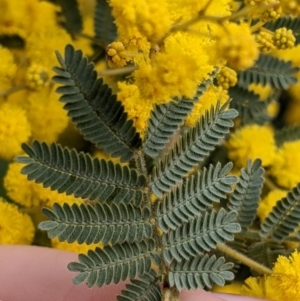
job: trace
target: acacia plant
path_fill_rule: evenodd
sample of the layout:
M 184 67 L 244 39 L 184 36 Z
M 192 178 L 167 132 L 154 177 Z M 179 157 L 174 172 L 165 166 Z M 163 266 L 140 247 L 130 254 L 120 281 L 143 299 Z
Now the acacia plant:
M 157 105 L 150 118 L 146 138 L 142 140 L 124 111 L 123 106 L 102 79 L 98 79 L 92 64 L 78 51 L 68 44 L 64 58 L 57 52 L 57 56 L 61 66 L 53 68 L 57 74 L 52 80 L 63 85 L 56 90 L 62 94 L 60 101 L 64 102 L 69 116 L 87 140 L 114 157 L 120 158 L 120 164 L 108 160 L 93 158 L 88 154 L 64 147 L 56 143 L 49 145 L 35 141 L 31 146 L 24 144 L 23 149 L 30 157 L 19 157 L 18 161 L 26 164 L 22 171 L 29 179 L 61 193 L 65 192 L 86 200 L 82 205 L 55 204 L 51 210 L 46 208 L 42 211 L 50 220 L 40 223 L 40 229 L 48 231 L 49 238 L 58 237 L 60 241 L 84 243 L 88 244 L 102 242 L 104 247 L 89 251 L 87 255 L 79 254 L 79 262 L 70 263 L 68 268 L 79 273 L 74 279 L 75 285 L 84 282 L 89 286 L 101 286 L 119 282 L 129 278 L 131 282 L 117 300 L 161 300 L 160 282 L 176 291 L 210 287 L 215 283 L 221 285 L 235 276 L 232 272 L 233 263 L 225 262 L 224 257 L 209 254 L 219 246 L 234 239 L 234 234 L 241 231 L 237 211 L 213 207 L 232 192 L 238 177 L 229 174 L 233 164 L 229 163 L 223 166 L 219 163 L 194 171 L 208 156 L 229 132 L 237 113 L 236 109 L 228 109 L 228 103 L 214 107 L 201 118 L 196 126 L 183 132 L 173 144 L 162 154 L 168 142 L 176 133 L 205 87 L 200 85 L 195 99 L 174 100 L 167 104 Z
M 136 14 L 143 18 L 136 24 L 123 23 L 122 2 L 98 0 L 95 10 L 95 36 L 93 40 L 95 52 L 90 61 L 71 45 L 66 46 L 64 55 L 56 52 L 60 67 L 54 67 L 55 76 L 51 80 L 61 85 L 57 89 L 69 117 L 88 142 L 116 160 L 100 159 L 56 143 L 48 144 L 36 140 L 31 144 L 23 144 L 24 155 L 17 157 L 17 161 L 24 164 L 22 172 L 27 178 L 55 191 L 72 195 L 82 200 L 80 204 L 56 204 L 51 208 L 43 208 L 46 218 L 38 227 L 48 232 L 49 238 L 57 238 L 61 241 L 91 244 L 102 243 L 103 247 L 92 249 L 86 254 L 80 254 L 77 262 L 70 263 L 67 268 L 78 273 L 73 280 L 75 284 L 86 283 L 89 287 L 116 284 L 127 279 L 127 286 L 117 297 L 118 301 L 146 301 L 175 300 L 182 289 L 212 288 L 214 284 L 221 286 L 233 280 L 242 263 L 250 266 L 252 274 L 272 274 L 272 267 L 278 255 L 291 253 L 286 242 L 299 242 L 300 185 L 296 186 L 280 199 L 262 223 L 256 217 L 261 195 L 279 186 L 268 163 L 262 164 L 265 158 L 249 160 L 238 176 L 237 171 L 228 160 L 229 154 L 221 144 L 229 135 L 235 119 L 236 131 L 254 125 L 264 125 L 272 120 L 267 111 L 273 100 L 278 101 L 278 94 L 297 82 L 295 74 L 299 69 L 291 64 L 267 53 L 271 46 L 281 49 L 299 44 L 298 26 L 300 17 L 280 16 L 278 1 L 253 5 L 252 1 L 238 1 L 242 9 L 228 16 L 210 16 L 205 13 L 212 1 L 208 2 L 194 18 L 182 24 L 171 24 L 171 18 L 165 18 L 161 27 L 141 10 Z M 195 53 L 180 55 L 181 60 L 191 55 L 179 77 L 163 83 L 154 81 L 156 91 L 166 87 L 167 93 L 155 97 L 172 95 L 172 100 L 160 102 L 156 98 L 146 129 L 136 128 L 125 107 L 102 78 L 98 78 L 93 62 L 105 54 L 110 67 L 119 69 L 121 75 L 140 70 L 140 74 L 134 74 L 137 86 L 149 66 L 142 63 L 156 58 L 164 68 L 152 68 L 152 77 L 174 68 L 173 59 L 179 55 L 170 45 L 169 53 L 165 57 L 163 41 L 166 37 L 181 31 L 191 34 L 207 32 L 200 46 L 197 39 L 189 39 L 185 49 L 206 47 L 206 38 L 211 36 L 214 28 L 207 24 L 198 32 L 191 26 L 202 20 L 220 25 L 219 32 L 213 39 L 226 41 L 213 47 L 224 50 L 222 58 L 231 69 L 220 63 L 213 64 L 209 70 L 220 65 L 221 69 L 211 73 L 209 79 L 206 73 L 198 77 L 208 79 L 198 84 L 196 95 L 190 99 L 183 96 L 190 88 L 190 81 L 185 81 L 186 75 L 200 67 L 190 63 Z M 202 96 L 213 86 L 222 86 L 232 99 L 223 104 L 219 101 L 198 118 L 194 126 L 185 122 Z M 79 11 L 74 0 L 66 4 L 59 0 L 66 22 L 62 25 L 77 39 L 82 29 Z M 118 39 L 116 24 L 126 42 L 127 25 L 146 37 L 133 55 Z M 300 139 L 300 127 L 278 129 L 274 135 L 278 147 Z M 264 102 L 248 87 L 252 84 L 268 85 L 272 91 Z M 231 42 L 243 32 L 243 28 L 248 28 L 248 39 L 253 44 Z M 149 11 L 165 15 L 163 5 L 151 6 Z M 148 90 L 143 92 L 142 102 L 151 96 Z M 239 24 L 239 18 L 245 19 L 247 24 Z M 171 91 L 183 82 L 174 95 Z M 220 31 L 229 35 L 222 40 Z M 145 55 L 142 61 L 139 56 L 143 50 Z M 260 23 L 255 17 L 263 18 Z M 154 32 L 146 31 L 149 26 Z M 267 168 L 267 176 L 262 165 Z
M 296 226 L 290 210 L 283 211 L 282 207 L 297 203 L 299 192 L 296 187 L 270 214 L 261 228 L 260 237 L 267 237 L 269 242 L 262 245 L 252 237 L 248 243 L 253 251 L 251 255 L 258 262 L 246 257 L 239 240 L 242 236 L 246 242 L 249 229 L 255 218 L 264 179 L 260 160 L 249 161 L 239 177 L 230 174 L 233 164 L 209 163 L 207 158 L 228 134 L 238 113 L 226 103 L 222 106 L 218 103 L 203 115 L 194 127 L 182 127 L 184 120 L 215 75 L 211 74 L 211 79 L 200 84 L 193 99 L 173 99 L 168 103 L 155 106 L 148 123 L 147 133 L 142 140 L 138 133 L 111 89 L 97 74 L 92 63 L 71 45 L 66 45 L 64 58 L 58 51 L 57 56 L 60 66 L 53 68 L 57 75 L 52 79 L 61 85 L 57 89 L 68 115 L 84 137 L 106 153 L 119 159 L 120 163 L 93 157 L 89 154 L 62 146 L 57 143 L 48 144 L 35 141 L 31 145 L 23 144 L 23 149 L 28 156 L 20 156 L 16 160 L 27 165 L 21 171 L 30 179 L 54 190 L 85 200 L 82 204 L 55 204 L 52 209 L 44 208 L 43 213 L 49 220 L 42 222 L 38 228 L 48 231 L 49 238 L 57 237 L 61 241 L 92 244 L 102 242 L 103 247 L 79 255 L 78 262 L 73 262 L 68 265 L 69 270 L 80 272 L 73 280 L 76 285 L 84 282 L 90 287 L 118 283 L 129 278 L 130 282 L 117 298 L 118 301 L 129 300 L 165 300 L 170 293 L 175 298 L 182 289 L 210 288 L 215 284 L 222 286 L 233 279 L 239 263 L 243 262 L 258 272 L 268 274 L 272 271 L 260 263 L 271 266 L 279 246 L 273 243 L 284 240 Z M 258 258 L 262 251 L 268 253 L 265 258 Z M 234 258 L 233 262 L 226 262 L 227 255 Z M 285 225 L 294 225 L 289 230 Z M 164 289 L 160 291 L 161 281 Z

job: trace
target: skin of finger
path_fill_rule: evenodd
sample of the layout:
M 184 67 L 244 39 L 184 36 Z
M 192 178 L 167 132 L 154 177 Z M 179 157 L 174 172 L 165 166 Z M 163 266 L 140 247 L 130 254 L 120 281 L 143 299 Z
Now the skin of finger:
M 74 285 L 71 280 L 77 273 L 70 272 L 67 268 L 68 262 L 77 261 L 78 254 L 48 248 L 33 246 L 24 246 L 0 245 L 0 301 L 79 301 L 97 301 L 101 300 L 110 301 L 114 301 L 116 297 L 125 286 L 125 283 L 120 283 L 116 285 L 89 288 L 85 285 Z M 244 297 L 219 294 L 214 294 L 200 290 L 195 291 L 183 291 L 180 296 L 180 301 L 247 301 L 254 300 L 258 301 L 260 299 L 244 299 Z

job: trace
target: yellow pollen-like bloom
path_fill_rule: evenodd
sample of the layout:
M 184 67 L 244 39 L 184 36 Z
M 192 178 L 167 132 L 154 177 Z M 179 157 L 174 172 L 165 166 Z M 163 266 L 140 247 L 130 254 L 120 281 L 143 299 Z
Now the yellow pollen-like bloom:
M 12 53 L 10 50 L 0 46 L 0 62 L 1 66 L 0 71 L 0 90 L 4 90 L 10 88 L 12 83 L 12 79 L 15 77 L 17 67 L 14 61 L 14 58 Z
M 232 0 L 189 0 L 188 1 L 184 0 L 167 0 L 170 13 L 171 13 L 173 22 L 177 24 L 178 20 L 184 22 L 196 16 L 200 12 L 205 14 L 203 15 L 220 17 L 229 16 L 231 13 L 230 7 Z M 207 10 L 204 12 L 204 8 Z
M 228 64 L 228 66 L 234 69 L 242 70 L 248 68 L 249 68 L 253 65 L 259 54 L 258 47 L 257 43 L 255 41 L 255 37 L 251 34 L 250 27 L 246 24 L 242 24 L 228 23 L 225 28 L 226 28 L 225 32 L 219 37 L 218 48 L 218 52 L 219 56 L 226 60 Z
M 118 83 L 119 91 L 117 97 L 122 103 L 124 107 L 129 119 L 133 120 L 134 125 L 140 134 L 142 138 L 145 136 L 146 130 L 148 126 L 148 120 L 150 117 L 151 110 L 153 109 L 153 105 L 151 102 L 140 97 L 140 94 L 137 85 L 130 85 L 120 82 Z
M 231 87 L 235 86 L 235 85 L 237 82 L 237 73 L 232 69 L 227 67 L 223 67 L 219 72 L 216 78 L 218 82 L 218 85 L 222 86 L 224 89 L 228 89 Z
M 280 4 L 280 1 L 276 0 L 265 0 L 264 3 L 265 4 L 271 6 L 271 7 L 265 9 L 262 14 L 262 21 L 266 22 L 278 19 L 281 16 L 282 12 L 282 8 Z
M 116 0 L 110 0 L 110 4 L 112 8 L 112 13 L 115 18 L 115 20 L 119 33 L 121 39 L 127 39 L 133 36 L 141 34 L 146 37 L 150 41 L 154 42 L 157 41 L 167 33 L 171 26 L 171 19 L 165 1 L 154 0 L 150 1 L 145 0 L 137 1 L 132 0 L 128 1 Z
M 192 98 L 195 92 L 196 84 L 191 76 L 196 70 L 196 66 L 192 59 L 183 54 L 174 52 L 175 53 L 157 53 L 153 66 L 145 63 L 144 64 L 140 64 L 139 69 L 134 72 L 135 83 L 138 87 L 142 98 L 151 100 L 154 103 L 165 103 L 170 101 L 172 97 L 179 96 L 177 97 L 184 96 Z
M 70 36 L 66 32 L 66 31 L 59 27 L 55 23 L 55 19 L 51 19 L 53 24 L 44 24 L 43 27 L 41 23 L 39 30 L 32 31 L 26 40 L 26 55 L 31 64 L 42 66 L 45 72 L 51 77 L 55 74 L 52 70 L 53 66 L 57 66 L 58 65 L 56 56 L 54 51 L 64 52 L 65 45 L 72 42 Z
M 285 299 L 281 299 L 280 300 L 279 295 L 280 286 L 279 288 L 277 284 L 276 287 L 273 280 L 270 276 L 262 276 L 260 277 L 249 277 L 249 278 L 245 280 L 245 283 L 241 289 L 241 294 L 260 298 L 264 298 L 267 300 L 282 301 Z
M 41 185 L 39 185 L 32 181 L 28 181 L 25 175 L 21 174 L 21 170 L 24 165 L 16 162 L 13 162 L 9 164 L 7 172 L 4 178 L 4 187 L 8 196 L 15 202 L 25 207 L 35 207 L 41 205 L 41 201 L 37 194 L 39 190 L 43 189 Z
M 1 215 L 0 224 L 0 244 L 31 244 L 33 239 L 35 230 L 34 231 L 34 226 L 29 216 L 26 214 L 21 213 L 16 205 L 9 203 L 2 198 L 0 198 L 0 217 Z
M 274 49 L 275 47 L 273 43 L 273 38 L 272 34 L 267 32 L 261 31 L 255 36 L 255 39 L 258 44 L 259 48 L 262 53 L 267 53 Z
M 261 222 L 263 222 L 268 215 L 272 210 L 272 208 L 276 205 L 277 201 L 281 200 L 282 198 L 286 196 L 287 192 L 287 191 L 282 190 L 278 189 L 275 189 L 271 191 L 259 202 L 259 208 L 258 206 L 257 214 Z
M 0 106 L 0 118 L 1 122 L 0 129 L 0 157 L 9 160 L 21 153 L 21 145 L 23 142 L 27 142 L 31 134 L 31 127 L 28 121 L 27 116 L 25 111 L 19 107 L 9 103 L 5 103 Z
M 128 60 L 128 54 L 122 42 L 114 42 L 110 44 L 109 44 L 106 49 L 106 55 L 108 63 L 108 66 L 112 68 L 125 66 Z
M 205 114 L 205 112 L 210 110 L 212 105 L 216 106 L 218 100 L 219 100 L 221 105 L 225 103 L 228 99 L 229 97 L 226 90 L 224 90 L 220 87 L 215 87 L 211 85 L 207 91 L 201 96 L 200 96 L 198 101 L 194 106 L 193 110 L 192 111 L 188 116 L 185 121 L 185 125 L 188 126 L 195 126 L 196 122 L 199 121 L 201 116 Z
M 42 184 L 38 184 L 33 181 L 28 181 L 25 175 L 21 174 L 21 170 L 24 164 L 14 162 L 9 165 L 8 170 L 5 176 L 4 181 L 4 186 L 6 190 L 8 196 L 17 203 L 23 206 L 28 207 L 45 206 L 52 207 L 55 202 L 61 204 L 66 203 L 71 204 L 75 203 L 80 204 L 84 202 L 84 200 L 80 198 L 76 198 L 72 195 L 67 195 L 64 193 L 59 193 L 48 188 L 43 188 Z
M 271 174 L 275 177 L 278 184 L 282 186 L 290 189 L 294 187 L 300 180 L 300 172 L 299 174 L 300 166 L 300 151 L 299 153 L 300 145 L 300 141 L 294 141 L 290 142 L 285 142 L 280 148 L 276 154 L 272 166 L 270 170 Z
M 34 90 L 38 90 L 49 84 L 49 76 L 47 72 L 43 66 L 41 65 L 36 64 L 32 64 L 28 69 L 26 75 L 26 82 L 29 88 L 33 89 Z
M 298 0 L 280 0 L 280 3 L 284 14 L 290 14 L 294 16 L 298 16 L 300 13 L 300 1 Z
M 279 300 L 300 300 L 300 276 L 299 272 L 300 268 L 300 254 L 297 250 L 288 257 L 283 256 L 279 255 L 273 269 L 273 273 L 270 277 L 273 279 L 274 287 L 279 287 Z
M 37 91 L 34 91 L 28 96 L 27 111 L 28 118 L 32 126 L 32 134 L 33 138 L 38 140 L 42 140 L 49 143 L 57 140 L 58 137 L 63 131 L 67 126 L 69 121 L 66 113 L 63 109 L 63 104 L 58 101 L 59 96 L 55 93 L 54 88 L 49 86 Z
M 300 266 L 300 254 L 297 250 L 288 257 L 283 256 L 279 255 L 275 264 L 273 268 L 273 274 L 269 276 L 253 277 L 247 278 L 244 285 L 242 288 L 241 293 L 250 296 L 261 298 L 265 298 L 268 300 L 280 301 L 287 300 L 300 300 L 300 276 L 299 272 Z
M 275 32 L 273 38 L 273 42 L 277 49 L 282 49 L 293 48 L 295 44 L 296 40 L 295 36 L 293 34 L 292 30 L 289 29 L 289 30 L 285 27 L 281 27 L 283 28 L 278 28 Z
M 257 158 L 261 158 L 263 166 L 268 166 L 273 164 L 275 157 L 276 149 L 275 142 L 273 134 L 273 130 L 268 126 L 260 126 L 255 124 L 253 125 L 248 125 L 243 127 L 230 135 L 228 142 L 226 144 L 228 151 L 228 155 L 230 159 L 235 162 L 238 167 L 243 167 L 246 163 L 249 157 L 252 161 Z

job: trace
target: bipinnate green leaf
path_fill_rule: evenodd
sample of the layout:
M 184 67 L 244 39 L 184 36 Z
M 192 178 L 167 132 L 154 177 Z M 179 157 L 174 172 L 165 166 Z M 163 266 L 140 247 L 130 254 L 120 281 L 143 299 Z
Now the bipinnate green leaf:
M 116 40 L 117 36 L 117 28 L 112 15 L 112 9 L 109 5 L 107 0 L 97 0 L 96 3 L 95 11 L 94 16 L 94 25 L 95 37 L 98 43 L 101 43 L 104 48 L 106 48 L 108 44 L 109 44 Z
M 195 290 L 201 288 L 211 288 L 215 284 L 220 286 L 224 286 L 225 281 L 230 281 L 234 279 L 234 274 L 229 270 L 233 268 L 233 263 L 225 263 L 224 257 L 216 258 L 216 255 L 210 256 L 207 254 L 203 256 L 198 256 L 194 258 L 190 258 L 189 260 L 183 260 L 180 262 L 173 261 L 170 266 L 170 270 L 168 274 L 170 286 L 175 286 L 180 292 L 182 289 L 191 290 Z
M 160 287 L 158 283 L 158 276 L 156 272 L 152 269 L 148 274 L 144 274 L 140 279 L 130 279 L 130 283 L 126 285 L 126 289 L 122 290 L 120 295 L 117 296 L 117 301 L 154 301 L 161 300 L 162 295 Z
M 290 252 L 286 250 L 284 246 L 278 243 L 271 241 L 260 241 L 252 244 L 248 247 L 247 252 L 246 254 L 252 259 L 261 264 L 271 269 L 274 267 L 274 262 L 276 262 L 278 256 L 281 255 L 287 256 Z
M 146 138 L 143 144 L 143 149 L 146 154 L 152 157 L 158 156 L 160 151 L 163 150 L 168 141 L 183 124 L 184 121 L 193 108 L 195 103 L 199 101 L 199 97 L 206 91 L 208 85 L 212 84 L 212 79 L 216 76 L 216 71 L 211 73 L 211 78 L 207 80 L 202 82 L 198 87 L 195 96 L 191 99 L 182 98 L 180 99 L 174 99 L 169 102 L 165 104 L 155 105 L 150 118 L 148 121 L 148 127 L 147 131 Z
M 216 166 L 211 165 L 207 168 L 203 168 L 202 172 L 198 172 L 190 177 L 185 179 L 183 183 L 180 187 L 176 187 L 172 192 L 164 196 L 162 201 L 158 202 L 157 209 L 157 217 L 158 225 L 165 233 L 169 231 L 169 229 L 175 230 L 177 227 L 202 213 L 213 206 L 213 203 L 219 203 L 221 199 L 225 199 L 228 193 L 232 193 L 232 185 L 236 183 L 237 179 L 236 177 L 228 174 L 231 170 L 233 165 L 229 163 L 222 167 L 220 163 L 217 163 Z
M 300 41 L 300 18 L 299 16 L 293 17 L 289 15 L 285 15 L 275 20 L 268 22 L 265 25 L 264 23 L 264 27 L 273 32 L 277 29 L 284 27 L 285 27 L 288 29 L 292 30 L 293 34 L 296 38 L 296 46 Z
M 106 203 L 103 204 L 97 203 L 93 205 L 89 204 L 74 204 L 70 205 L 66 203 L 62 205 L 55 203 L 51 209 L 47 208 L 43 208 L 42 213 L 51 220 L 44 221 L 39 224 L 39 229 L 48 231 L 48 238 L 58 237 L 60 241 L 68 241 L 68 243 L 78 242 L 80 244 L 84 243 L 89 244 L 102 242 L 105 245 L 109 243 L 114 244 L 127 242 L 131 243 L 135 241 L 140 241 L 151 236 L 152 232 L 152 226 L 149 221 L 150 213 L 148 208 L 141 209 L 130 204 L 126 205 L 122 203 L 109 205 Z
M 79 35 L 83 28 L 83 23 L 77 0 L 50 0 L 60 6 L 61 8 L 62 15 L 64 16 L 64 20 L 62 24 L 71 35 Z
M 281 242 L 297 229 L 299 229 L 300 211 L 300 183 L 289 192 L 288 192 L 287 196 L 277 201 L 276 205 L 272 209 L 272 210 L 264 221 L 261 227 L 260 233 L 259 233 L 262 238 L 269 238 L 274 240 L 278 242 Z
M 38 183 L 42 183 L 45 188 L 48 187 L 61 193 L 71 194 L 78 198 L 102 201 L 113 201 L 117 203 L 121 202 L 128 203 L 134 199 L 136 204 L 142 200 L 142 192 L 145 181 L 144 176 L 139 176 L 135 170 L 103 159 L 93 158 L 88 154 L 82 152 L 78 153 L 73 149 L 71 150 L 53 142 L 49 147 L 46 143 L 41 143 L 34 141 L 32 145 L 24 144 L 22 146 L 24 151 L 29 157 L 20 156 L 16 160 L 27 165 L 21 169 L 21 173 L 27 176 L 28 180 L 32 180 Z
M 293 125 L 291 126 L 287 126 L 280 129 L 275 132 L 275 140 L 278 147 L 280 147 L 286 142 L 290 142 L 300 140 L 300 125 Z
M 186 177 L 188 173 L 208 156 L 229 132 L 229 130 L 233 125 L 233 119 L 238 116 L 236 110 L 227 108 L 229 103 L 220 106 L 219 100 L 216 107 L 212 107 L 210 111 L 206 111 L 205 115 L 201 116 L 199 121 L 194 128 L 190 128 L 180 139 L 179 143 L 176 144 L 165 157 L 161 162 L 160 160 L 153 170 L 150 183 L 153 193 L 161 198 L 164 192 L 170 192 L 171 188 L 182 182 L 183 177 Z
M 240 124 L 243 125 L 255 123 L 256 124 L 264 124 L 271 120 L 267 110 L 268 105 L 268 101 L 261 101 L 260 96 L 251 91 L 235 85 L 234 87 L 229 88 L 228 92 L 232 100 L 230 104 L 231 107 L 237 110 L 239 114 Z
M 241 229 L 240 225 L 236 221 L 237 213 L 233 211 L 227 212 L 222 207 L 219 212 L 212 210 L 206 212 L 198 216 L 174 230 L 170 230 L 168 233 L 164 233 L 162 237 L 163 255 L 166 262 L 170 263 L 174 260 L 180 262 L 184 259 L 187 260 L 191 257 L 195 257 L 201 255 L 206 251 L 210 251 L 211 249 L 215 249 L 217 244 L 223 244 L 227 241 L 233 241 L 235 233 L 239 233 Z
M 112 283 L 116 284 L 129 278 L 132 279 L 138 276 L 142 276 L 149 273 L 151 269 L 151 256 L 154 251 L 154 240 L 148 240 L 137 243 L 128 243 L 118 244 L 111 246 L 105 246 L 103 249 L 97 248 L 93 251 L 89 250 L 87 254 L 79 254 L 78 258 L 80 262 L 73 262 L 69 263 L 68 268 L 71 271 L 80 272 L 73 279 L 74 284 L 86 283 L 88 287 L 96 286 L 101 287 L 104 285 L 108 285 Z
M 94 69 L 94 65 L 88 62 L 87 58 L 83 56 L 82 51 L 74 49 L 72 45 L 67 45 L 65 49 L 65 59 L 57 52 L 57 57 L 61 67 L 54 67 L 53 70 L 58 74 L 53 77 L 53 81 L 62 85 L 57 88 L 56 92 L 62 95 L 59 100 L 64 103 L 64 109 L 68 111 L 68 115 L 85 138 L 95 144 L 98 148 L 102 149 L 113 157 L 120 157 L 122 162 L 128 161 L 134 156 L 134 151 L 141 146 L 141 140 L 133 125 L 133 121 L 128 119 L 123 106 L 112 93 L 112 90 L 104 83 L 102 79 L 97 79 L 97 73 Z
M 282 89 L 286 89 L 292 84 L 296 84 L 297 82 L 296 74 L 300 68 L 292 66 L 292 61 L 285 61 L 267 54 L 263 54 L 261 53 L 258 60 L 256 62 L 252 67 L 243 71 L 238 71 L 238 85 L 246 89 L 252 83 L 256 84 L 260 84 L 263 86 L 268 85 L 273 88 Z
M 264 178 L 263 179 L 264 170 L 261 166 L 261 160 L 257 159 L 252 163 L 250 159 L 248 159 L 246 168 L 241 168 L 241 174 L 238 179 L 238 182 L 235 189 L 233 194 L 229 200 L 228 206 L 229 210 L 235 210 L 238 214 L 237 221 L 241 226 L 243 231 L 247 231 L 247 227 L 249 227 L 255 219 L 262 189 L 263 188 Z

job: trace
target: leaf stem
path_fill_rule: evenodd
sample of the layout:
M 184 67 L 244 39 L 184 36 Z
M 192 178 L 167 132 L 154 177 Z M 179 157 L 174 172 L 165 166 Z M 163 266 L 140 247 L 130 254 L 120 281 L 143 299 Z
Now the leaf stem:
M 125 74 L 130 73 L 138 69 L 138 67 L 136 66 L 128 66 L 120 68 L 107 69 L 102 71 L 98 71 L 98 75 L 101 76 L 112 76 L 121 75 Z
M 225 245 L 217 244 L 217 249 L 222 252 L 235 259 L 244 264 L 248 266 L 252 269 L 260 273 L 261 274 L 271 275 L 273 272 L 272 270 L 260 264 L 255 261 L 244 255 Z

